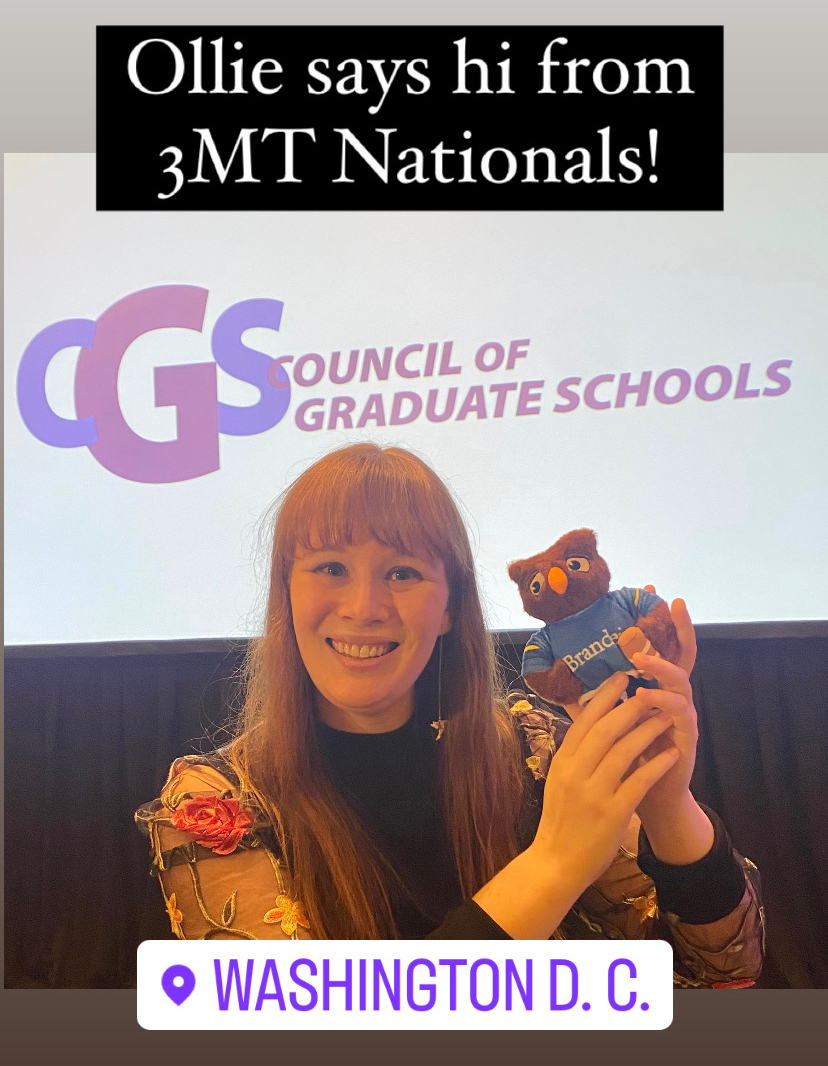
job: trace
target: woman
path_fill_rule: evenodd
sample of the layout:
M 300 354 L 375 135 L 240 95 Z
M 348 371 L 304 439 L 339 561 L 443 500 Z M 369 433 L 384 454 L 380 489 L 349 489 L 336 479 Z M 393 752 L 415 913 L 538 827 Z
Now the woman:
M 522 700 L 511 715 L 500 698 L 491 640 L 486 632 L 466 529 L 448 490 L 432 470 L 407 451 L 357 443 L 314 463 L 284 494 L 275 524 L 265 633 L 248 652 L 246 699 L 235 740 L 215 756 L 178 759 L 160 799 L 137 815 L 148 828 L 173 930 L 179 937 L 454 938 L 547 938 L 553 935 L 669 935 L 678 949 L 677 970 L 686 984 L 750 981 L 758 974 L 760 923 L 756 894 L 719 821 L 697 805 L 688 790 L 695 754 L 695 714 L 686 671 L 659 660 L 645 664 L 664 687 L 640 692 L 619 705 L 628 678 L 619 674 L 573 723 L 544 776 L 561 730 L 551 712 Z M 652 880 L 635 863 L 636 808 L 644 826 L 642 860 Z M 652 884 L 672 905 L 666 920 L 658 919 Z

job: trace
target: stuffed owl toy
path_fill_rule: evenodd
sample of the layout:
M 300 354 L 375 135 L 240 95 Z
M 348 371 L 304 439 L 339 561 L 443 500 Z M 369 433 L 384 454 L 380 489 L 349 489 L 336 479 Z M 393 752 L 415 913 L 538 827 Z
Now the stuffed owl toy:
M 522 672 L 527 683 L 541 698 L 559 705 L 588 703 L 603 682 L 620 670 L 640 680 L 636 686 L 658 687 L 656 681 L 637 671 L 630 658 L 639 651 L 658 655 L 677 663 L 680 647 L 666 602 L 644 589 L 626 588 L 609 592 L 610 574 L 605 560 L 598 554 L 596 536 L 592 530 L 580 529 L 565 534 L 547 550 L 525 560 L 513 562 L 508 569 L 509 577 L 518 585 L 525 612 L 547 624 L 531 636 L 523 653 Z

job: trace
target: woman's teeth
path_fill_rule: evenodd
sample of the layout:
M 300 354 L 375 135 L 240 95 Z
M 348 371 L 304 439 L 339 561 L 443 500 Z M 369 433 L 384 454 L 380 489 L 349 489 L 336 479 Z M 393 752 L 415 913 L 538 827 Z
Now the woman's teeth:
M 396 642 L 388 642 L 380 644 L 369 644 L 363 645 L 349 644 L 329 639 L 329 644 L 340 654 L 349 657 L 362 659 L 370 657 L 380 657 L 386 654 L 398 646 Z

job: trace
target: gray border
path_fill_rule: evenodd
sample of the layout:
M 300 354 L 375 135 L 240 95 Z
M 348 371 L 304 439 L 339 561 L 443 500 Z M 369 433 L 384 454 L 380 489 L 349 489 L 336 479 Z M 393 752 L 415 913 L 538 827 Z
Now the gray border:
M 350 0 L 236 0 L 231 6 L 224 0 L 122 0 L 33 0 L 4 5 L 0 48 L 0 144 L 4 151 L 94 151 L 94 26 L 98 23 L 312 23 L 597 24 L 725 24 L 725 149 L 730 152 L 823 152 L 828 150 L 828 67 L 824 60 L 824 43 L 828 37 L 828 5 L 822 0 L 604 0 Z M 210 1061 L 231 1062 L 260 1051 L 272 1059 L 339 1062 L 357 1056 L 363 1064 L 429 1059 L 436 1064 L 470 1058 L 476 1065 L 572 1054 L 585 1059 L 640 1063 L 646 1055 L 668 1056 L 671 1063 L 730 1060 L 758 1065 L 790 1060 L 792 1050 L 807 1060 L 823 1048 L 828 991 L 687 992 L 676 996 L 674 1025 L 663 1034 L 576 1033 L 525 1034 L 411 1033 L 402 1040 L 389 1034 L 208 1034 L 148 1034 L 136 1025 L 134 993 L 114 991 L 4 991 L 4 1043 L 18 1059 L 34 1063 L 62 1061 L 70 1049 L 87 1063 L 168 1061 L 179 1057 L 186 1066 L 207 1053 Z
M 453 24 L 458 25 L 723 24 L 725 28 L 725 150 L 729 152 L 819 152 L 828 150 L 828 65 L 824 61 L 827 13 L 823 0 L 623 0 L 425 0 L 302 0 L 239 0 L 231 5 L 225 0 L 146 0 L 142 4 L 107 0 L 29 0 L 4 6 L 4 31 L 0 36 L 0 98 L 5 101 L 0 122 L 0 138 L 4 151 L 94 151 L 94 28 L 96 24 L 320 24 Z
M 673 1024 L 667 1030 L 648 1032 L 428 1032 L 229 1032 L 147 1031 L 138 1027 L 134 991 L 10 991 L 5 994 L 6 1003 L 18 1025 L 16 1039 L 3 1041 L 21 1054 L 11 1060 L 39 1064 L 65 1060 L 67 1049 L 83 1050 L 87 1066 L 104 1062 L 192 1066 L 201 1060 L 214 1064 L 263 1062 L 299 1066 L 353 1062 L 365 1066 L 429 1062 L 430 1066 L 529 1064 L 589 1063 L 601 1066 L 652 1063 L 674 1066 L 728 1062 L 758 1066 L 795 1061 L 816 1062 L 824 1045 L 820 1024 L 828 999 L 828 993 L 819 990 L 726 992 L 686 990 L 675 993 Z

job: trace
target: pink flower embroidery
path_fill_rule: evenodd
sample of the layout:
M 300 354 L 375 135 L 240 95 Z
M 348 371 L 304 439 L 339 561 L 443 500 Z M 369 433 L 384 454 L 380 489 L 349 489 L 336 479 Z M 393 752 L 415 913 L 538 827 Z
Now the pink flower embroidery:
M 220 855 L 227 855 L 234 851 L 247 831 L 253 824 L 253 820 L 234 797 L 222 798 L 218 796 L 204 796 L 184 801 L 171 815 L 171 821 L 176 828 L 191 835 L 196 842 Z

